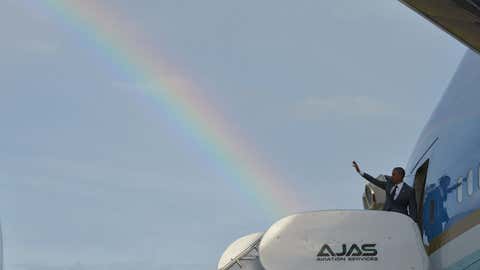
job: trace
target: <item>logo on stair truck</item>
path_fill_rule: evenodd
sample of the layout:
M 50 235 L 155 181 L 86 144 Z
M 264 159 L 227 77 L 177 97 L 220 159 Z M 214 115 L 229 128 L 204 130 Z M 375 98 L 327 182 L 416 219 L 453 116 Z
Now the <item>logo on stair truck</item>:
M 324 244 L 320 250 L 317 255 L 317 261 L 326 262 L 331 262 L 354 261 L 378 261 L 378 251 L 375 244 L 371 243 L 359 245 L 355 244 L 350 245 L 348 244 L 343 244 L 340 246 L 331 248 L 333 247 L 328 244 Z

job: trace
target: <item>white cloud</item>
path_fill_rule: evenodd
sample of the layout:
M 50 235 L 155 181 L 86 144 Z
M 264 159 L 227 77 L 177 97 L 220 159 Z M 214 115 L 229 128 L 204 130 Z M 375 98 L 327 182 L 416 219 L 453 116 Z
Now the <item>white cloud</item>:
M 23 56 L 23 55 L 34 56 L 50 56 L 56 54 L 60 51 L 61 47 L 59 43 L 55 41 L 39 39 L 17 38 L 16 40 L 12 40 L 6 43 L 0 44 L 0 53 L 6 55 L 10 52 L 14 52 L 19 53 Z
M 26 40 L 22 42 L 18 42 L 18 44 L 17 48 L 25 52 L 40 55 L 48 55 L 57 53 L 60 47 L 58 43 L 52 41 L 46 40 L 35 39 L 33 40 Z
M 399 108 L 395 105 L 372 97 L 364 96 L 332 96 L 328 97 L 309 97 L 295 104 L 294 109 L 295 115 L 307 118 L 320 118 L 336 116 L 347 117 L 383 116 L 386 115 L 390 116 L 399 114 L 400 112 Z

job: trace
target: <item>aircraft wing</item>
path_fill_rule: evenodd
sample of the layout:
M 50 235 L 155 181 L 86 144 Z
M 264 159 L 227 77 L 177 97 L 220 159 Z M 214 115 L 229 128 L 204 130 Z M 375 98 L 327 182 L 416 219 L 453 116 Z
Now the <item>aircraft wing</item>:
M 406 0 L 399 0 L 425 17 L 435 24 L 449 33 L 467 46 L 480 53 L 480 0 Z

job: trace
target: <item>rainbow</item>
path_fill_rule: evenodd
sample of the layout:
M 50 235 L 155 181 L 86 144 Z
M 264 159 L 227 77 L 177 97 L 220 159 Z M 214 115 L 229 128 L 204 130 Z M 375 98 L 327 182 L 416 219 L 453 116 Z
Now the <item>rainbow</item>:
M 103 1 L 83 0 L 45 0 L 48 8 L 76 30 L 85 35 L 98 46 L 115 65 L 119 67 L 136 82 L 138 91 L 159 105 L 166 116 L 176 124 L 178 128 L 196 143 L 220 169 L 228 181 L 233 181 L 236 189 L 242 192 L 252 200 L 254 204 L 273 217 L 284 215 L 292 211 L 303 210 L 302 205 L 293 189 L 286 186 L 286 182 L 270 168 L 266 164 L 252 146 L 232 132 L 233 129 L 223 117 L 205 97 L 199 95 L 199 89 L 194 83 L 159 56 L 159 48 L 150 48 L 147 38 L 135 29 L 109 7 L 108 9 L 99 3 Z

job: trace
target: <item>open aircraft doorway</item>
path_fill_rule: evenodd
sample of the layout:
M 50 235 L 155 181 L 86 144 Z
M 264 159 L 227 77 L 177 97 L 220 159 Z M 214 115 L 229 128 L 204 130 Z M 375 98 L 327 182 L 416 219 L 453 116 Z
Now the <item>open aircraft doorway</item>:
M 423 235 L 423 223 L 425 222 L 424 217 L 424 204 L 425 186 L 428 173 L 428 169 L 430 160 L 428 158 L 428 160 L 424 162 L 416 172 L 415 177 L 414 183 L 414 187 L 417 205 L 417 210 L 418 224 L 421 232 Z

